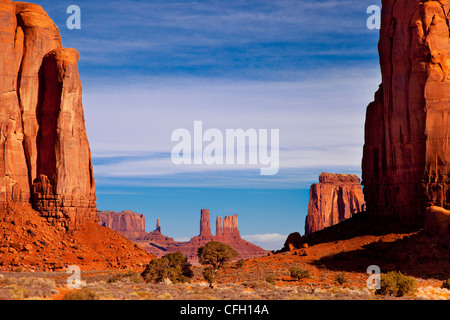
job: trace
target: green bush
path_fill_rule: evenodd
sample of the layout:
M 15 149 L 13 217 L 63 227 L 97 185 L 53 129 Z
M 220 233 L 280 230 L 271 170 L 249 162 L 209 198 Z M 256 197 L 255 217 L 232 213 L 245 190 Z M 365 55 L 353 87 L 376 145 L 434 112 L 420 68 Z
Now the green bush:
M 92 290 L 87 288 L 84 288 L 75 290 L 69 292 L 64 295 L 63 300 L 98 300 L 99 298 L 98 294 Z
M 161 282 L 165 279 L 169 279 L 173 283 L 180 283 L 188 282 L 193 276 L 193 272 L 191 268 L 191 265 L 188 261 L 187 257 L 183 255 L 179 250 L 178 252 L 172 253 L 167 254 L 160 258 L 157 258 L 150 261 L 146 268 L 141 274 L 146 282 L 152 282 L 156 283 Z
M 450 278 L 446 280 L 442 283 L 441 288 L 448 289 L 450 290 Z
M 401 272 L 393 271 L 381 275 L 381 288 L 376 291 L 377 294 L 386 295 L 391 295 L 395 296 L 400 297 L 404 295 L 414 293 L 417 289 L 417 284 L 415 279 L 402 274 Z
M 301 267 L 291 267 L 290 270 L 290 274 L 291 278 L 298 280 L 301 280 L 305 278 L 311 278 L 311 275 L 309 270 L 300 268 Z
M 226 244 L 216 241 L 211 241 L 204 245 L 206 246 L 199 247 L 197 252 L 199 261 L 202 265 L 207 265 L 212 266 L 213 270 L 217 270 L 217 269 L 225 266 L 229 262 L 233 260 L 239 253 L 235 250 Z

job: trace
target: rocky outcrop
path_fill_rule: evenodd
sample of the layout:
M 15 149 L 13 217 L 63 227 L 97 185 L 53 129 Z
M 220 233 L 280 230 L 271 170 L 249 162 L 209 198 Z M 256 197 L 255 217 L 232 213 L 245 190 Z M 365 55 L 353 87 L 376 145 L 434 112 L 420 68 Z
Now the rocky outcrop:
M 448 128 L 450 127 L 450 40 L 449 33 L 450 15 L 450 0 L 430 1 L 409 0 L 405 1 L 383 0 L 383 4 L 379 45 L 379 50 L 382 82 L 372 103 L 366 108 L 365 139 L 362 166 L 362 181 L 368 213 L 393 216 L 406 224 L 423 226 L 427 206 L 437 206 L 450 209 L 450 153 Z
M 354 214 L 365 210 L 365 204 L 363 192 L 359 177 L 355 175 L 345 174 L 334 174 L 324 172 L 319 177 L 319 183 L 311 185 L 310 192 L 310 197 L 308 205 L 308 212 L 305 223 L 305 236 L 311 233 L 333 225 L 345 219 L 349 218 Z
M 289 234 L 286 240 L 282 249 L 281 250 L 282 252 L 287 251 L 293 251 L 293 250 L 301 248 L 304 243 L 300 233 L 296 232 Z
M 450 235 L 450 210 L 446 210 L 440 207 L 434 206 L 430 206 L 427 210 L 425 217 L 424 226 L 425 231 L 429 234 L 432 235 L 443 237 Z
M 0 0 L 0 106 L 0 205 L 5 208 L 11 203 L 24 205 L 30 204 L 55 226 L 67 231 L 79 230 L 87 221 L 97 221 L 95 188 L 91 156 L 85 128 L 81 96 L 82 89 L 77 66 L 79 55 L 75 49 L 63 49 L 58 29 L 42 8 L 34 4 Z

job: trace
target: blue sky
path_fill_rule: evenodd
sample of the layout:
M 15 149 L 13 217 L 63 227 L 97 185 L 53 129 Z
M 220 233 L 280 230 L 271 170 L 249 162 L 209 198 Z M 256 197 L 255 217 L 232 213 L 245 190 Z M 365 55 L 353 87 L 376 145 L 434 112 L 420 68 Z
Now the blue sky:
M 337 1 L 244 0 L 234 1 L 172 1 L 168 0 L 88 1 L 43 0 L 34 2 L 42 5 L 59 27 L 65 47 L 75 47 L 80 53 L 79 69 L 83 85 L 83 100 L 87 130 L 93 157 L 99 210 L 118 210 L 129 209 L 146 214 L 148 232 L 153 229 L 157 217 L 161 220 L 163 233 L 177 239 L 186 239 L 199 233 L 199 209 L 210 208 L 212 217 L 238 213 L 240 232 L 246 238 L 269 249 L 280 248 L 289 232 L 300 231 L 303 235 L 309 187 L 322 171 L 360 174 L 365 110 L 380 82 L 377 47 L 378 31 L 366 29 L 366 21 L 369 16 L 366 12 L 368 5 L 380 5 L 380 1 L 363 0 Z M 202 120 L 204 128 L 280 129 L 280 170 L 276 176 L 260 176 L 258 168 L 246 166 L 214 166 L 198 165 L 174 166 L 169 157 L 174 144 L 169 137 L 176 128 L 192 129 L 194 120 Z M 81 10 L 81 30 L 69 30 L 66 26 L 67 6 L 77 4 Z

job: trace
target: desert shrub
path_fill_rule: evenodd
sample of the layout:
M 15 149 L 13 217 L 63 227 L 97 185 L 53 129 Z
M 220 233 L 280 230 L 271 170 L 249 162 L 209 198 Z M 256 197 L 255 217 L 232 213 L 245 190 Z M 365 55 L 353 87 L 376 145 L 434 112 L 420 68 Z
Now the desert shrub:
M 83 289 L 78 289 L 71 291 L 70 291 L 64 295 L 63 300 L 97 300 L 99 299 L 99 295 L 94 291 L 90 289 L 86 288 L 81 288 Z
M 399 297 L 408 294 L 414 293 L 417 288 L 417 284 L 415 279 L 402 274 L 401 272 L 392 271 L 381 275 L 381 288 L 376 291 L 377 294 L 388 295 L 393 295 Z
M 48 298 L 57 292 L 56 290 L 55 283 L 52 279 L 40 278 L 24 278 L 20 278 L 12 279 L 3 279 L 2 285 L 0 289 L 0 295 L 1 299 L 13 299 L 17 300 L 35 298 Z
M 236 264 L 237 269 L 238 268 L 242 268 L 245 264 L 247 262 L 243 259 L 239 259 Z
M 275 285 L 275 278 L 273 274 L 271 274 L 266 277 L 266 282 L 271 283 L 269 284 Z
M 156 283 L 161 282 L 165 279 L 169 279 L 172 283 L 187 282 L 194 276 L 193 272 L 191 268 L 191 265 L 188 261 L 187 257 L 183 255 L 179 250 L 178 252 L 172 253 L 167 254 L 163 257 L 151 260 L 141 275 L 146 282 L 154 282 Z
M 347 283 L 348 280 L 347 280 L 345 272 L 340 272 L 336 274 L 335 277 L 336 282 L 337 282 L 341 285 L 345 283 Z
M 301 280 L 305 278 L 311 278 L 311 275 L 309 270 L 300 268 L 301 267 L 291 267 L 290 270 L 290 274 L 291 278 L 298 280 Z
M 204 245 L 206 246 L 199 247 L 197 252 L 199 260 L 202 265 L 207 265 L 212 266 L 213 270 L 217 270 L 218 268 L 223 267 L 234 258 L 239 254 L 238 252 L 226 244 L 216 241 L 211 241 Z
M 442 283 L 441 288 L 445 289 L 449 289 L 450 291 L 450 278 L 446 280 Z
M 143 279 L 141 276 L 141 275 L 134 271 L 128 271 L 130 272 L 123 273 L 119 273 L 115 274 L 109 278 L 107 279 L 107 283 L 114 283 L 119 281 L 124 282 L 128 282 L 139 283 L 143 281 Z
M 246 288 L 257 289 L 273 289 L 273 285 L 266 281 L 249 281 L 247 282 L 243 282 L 242 285 L 243 286 Z

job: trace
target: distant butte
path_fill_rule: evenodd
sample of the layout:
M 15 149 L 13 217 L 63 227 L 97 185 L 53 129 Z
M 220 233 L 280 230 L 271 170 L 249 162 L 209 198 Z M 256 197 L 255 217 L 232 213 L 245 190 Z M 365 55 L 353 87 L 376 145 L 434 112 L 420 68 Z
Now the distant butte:
M 361 212 L 365 210 L 365 204 L 363 192 L 358 175 L 329 173 L 323 172 L 319 177 L 319 183 L 311 184 L 310 193 L 310 197 L 308 205 L 308 212 L 305 223 L 305 236 L 322 229 L 336 224 L 343 220 L 350 218 L 353 214 Z
M 160 257 L 167 253 L 179 251 L 183 253 L 194 264 L 197 260 L 197 249 L 210 241 L 219 241 L 229 245 L 239 252 L 238 258 L 248 259 L 267 255 L 269 251 L 261 248 L 241 238 L 238 226 L 238 215 L 227 216 L 223 219 L 217 216 L 216 219 L 216 235 L 211 234 L 210 211 L 202 208 L 200 216 L 200 234 L 192 238 L 187 242 L 178 242 L 173 239 L 162 234 L 159 219 L 157 221 L 156 229 L 150 233 L 142 232 L 142 228 L 139 227 L 144 215 L 127 210 L 118 213 L 114 211 L 99 211 L 100 223 L 105 226 L 109 227 L 127 237 L 155 256 Z

